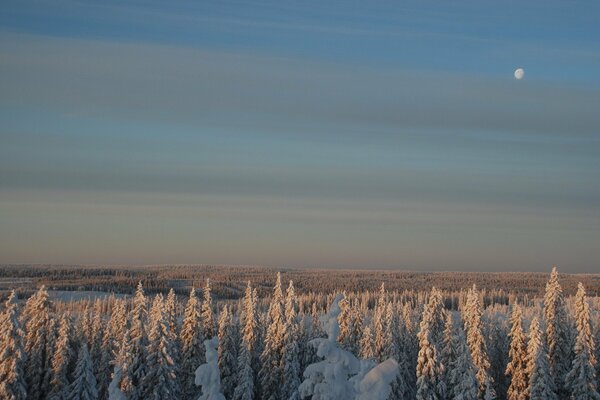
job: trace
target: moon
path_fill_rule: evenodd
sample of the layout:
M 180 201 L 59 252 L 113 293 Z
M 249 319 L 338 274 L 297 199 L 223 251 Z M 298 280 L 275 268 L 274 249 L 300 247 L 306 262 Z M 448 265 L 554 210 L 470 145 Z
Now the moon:
M 514 76 L 516 80 L 521 80 L 524 76 L 525 72 L 523 68 L 517 68 L 514 72 Z

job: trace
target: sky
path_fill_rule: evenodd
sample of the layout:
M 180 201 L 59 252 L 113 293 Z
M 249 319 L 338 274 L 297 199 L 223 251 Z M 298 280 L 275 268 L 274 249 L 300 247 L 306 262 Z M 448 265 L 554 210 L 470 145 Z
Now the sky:
M 596 1 L 479 1 L 382 0 L 257 1 L 4 0 L 0 17 L 0 263 L 164 264 L 181 263 L 237 264 L 297 267 L 392 268 L 415 270 L 510 271 L 548 271 L 557 264 L 562 272 L 600 272 L 600 3 Z M 512 76 L 518 66 L 526 71 L 522 81 Z

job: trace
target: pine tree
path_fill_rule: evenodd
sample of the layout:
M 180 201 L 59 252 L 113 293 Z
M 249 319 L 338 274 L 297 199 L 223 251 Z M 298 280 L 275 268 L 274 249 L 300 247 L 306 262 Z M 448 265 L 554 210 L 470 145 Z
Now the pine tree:
M 52 360 L 52 374 L 50 400 L 60 400 L 65 399 L 69 393 L 69 379 L 74 359 L 74 351 L 71 339 L 72 334 L 71 329 L 71 321 L 65 313 L 61 318 L 58 337 L 54 354 Z
M 10 400 L 25 400 L 27 396 L 24 368 L 25 358 L 26 357 L 22 341 L 23 333 L 17 315 L 16 295 L 13 289 L 5 304 L 5 310 L 0 316 L 0 398 Z
M 595 372 L 596 361 L 594 351 L 595 345 L 591 330 L 589 305 L 587 301 L 585 289 L 583 285 L 579 283 L 575 301 L 575 320 L 577 331 L 577 335 L 574 348 L 575 356 L 573 360 L 572 367 L 565 380 L 569 383 L 572 400 L 600 400 L 600 394 L 598 393 Z
M 550 371 L 548 361 L 548 356 L 545 343 L 542 332 L 540 328 L 539 321 L 536 316 L 531 323 L 529 335 L 529 340 L 527 350 L 527 375 L 529 379 L 526 398 L 530 400 L 553 400 L 558 399 L 555 392 L 554 383 Z
M 206 284 L 203 290 L 203 294 L 204 298 L 201 309 L 202 327 L 202 334 L 205 339 L 211 339 L 215 334 L 215 319 L 213 311 L 213 306 L 210 283 L 210 279 L 206 279 Z
M 129 333 L 131 341 L 129 348 L 131 355 L 131 361 L 127 368 L 128 379 L 131 379 L 131 391 L 128 395 L 128 400 L 142 400 L 145 388 L 143 386 L 144 379 L 147 373 L 147 356 L 146 349 L 148 342 L 146 329 L 147 311 L 147 301 L 140 281 L 137 288 L 134 299 L 132 313 L 131 328 Z
M 260 356 L 261 368 L 259 374 L 261 398 L 267 400 L 279 400 L 283 378 L 282 364 L 281 361 L 283 352 L 285 323 L 283 307 L 283 296 L 281 286 L 281 277 L 279 272 L 267 315 L 268 319 L 268 326 L 264 343 L 264 348 Z
M 92 362 L 88 350 L 87 346 L 84 342 L 80 348 L 74 375 L 74 380 L 69 388 L 69 393 L 66 399 L 69 400 L 94 400 L 98 399 L 98 395 L 96 387 L 96 381 L 93 372 Z
M 430 321 L 426 315 L 431 315 L 431 311 L 426 308 L 420 326 L 420 330 L 418 334 L 419 344 L 418 360 L 416 371 L 417 383 L 416 381 L 417 389 L 416 396 L 417 400 L 441 400 L 445 399 L 446 388 L 443 380 L 444 372 L 444 366 L 441 364 L 437 348 L 433 341 L 433 337 L 431 332 Z M 427 306 L 428 307 L 432 305 L 431 301 Z
M 509 353 L 510 361 L 506 369 L 506 373 L 510 378 L 510 385 L 508 389 L 508 400 L 527 400 L 528 388 L 528 379 L 526 374 L 527 360 L 527 346 L 525 334 L 522 325 L 522 311 L 520 305 L 514 304 L 510 320 L 512 328 L 509 334 L 511 340 Z
M 182 351 L 181 356 L 182 361 L 181 374 L 181 378 L 182 392 L 185 398 L 192 398 L 198 391 L 194 383 L 195 375 L 195 369 L 206 361 L 205 360 L 202 331 L 200 327 L 201 318 L 198 300 L 193 287 L 185 308 L 183 322 L 180 337 Z
M 293 282 L 290 280 L 288 288 L 286 292 L 285 311 L 285 325 L 284 344 L 282 357 L 283 369 L 283 387 L 282 394 L 284 399 L 291 400 L 299 400 L 298 388 L 300 385 L 300 366 L 298 342 L 297 302 Z
M 568 397 L 568 390 L 565 384 L 564 378 L 570 369 L 570 365 L 572 358 L 571 346 L 569 336 L 569 326 L 567 318 L 567 313 L 562 288 L 559 282 L 557 269 L 555 266 L 547 283 L 544 299 L 544 319 L 546 327 L 546 338 L 549 357 L 549 363 L 551 372 L 557 392 L 560 398 Z
M 464 322 L 467 340 L 473 362 L 476 368 L 476 375 L 479 387 L 479 398 L 482 400 L 491 400 L 496 398 L 496 394 L 492 386 L 493 382 L 489 374 L 490 363 L 488 358 L 486 344 L 483 335 L 482 309 L 478 293 L 475 284 L 473 288 L 468 292 L 464 315 Z
M 151 327 L 148 339 L 149 342 L 147 356 L 147 372 L 144 377 L 143 385 L 145 393 L 143 399 L 158 400 L 177 398 L 179 394 L 179 388 L 177 384 L 176 369 L 173 357 L 174 349 L 169 324 L 167 312 L 164 306 L 162 295 L 158 294 L 155 298 L 152 305 L 150 317 Z
M 221 376 L 221 385 L 225 398 L 231 398 L 235 389 L 236 375 L 237 354 L 235 340 L 234 325 L 232 316 L 228 306 L 225 306 L 221 312 L 218 323 L 218 365 Z
M 50 316 L 49 313 L 50 304 L 45 286 L 43 286 L 27 301 L 28 317 L 25 327 L 26 334 L 24 343 L 27 356 L 26 372 L 28 399 L 33 400 L 42 400 L 47 394 L 47 390 L 45 382 L 46 373 L 49 369 L 50 359 L 48 351 L 48 342 L 51 335 L 49 327 Z

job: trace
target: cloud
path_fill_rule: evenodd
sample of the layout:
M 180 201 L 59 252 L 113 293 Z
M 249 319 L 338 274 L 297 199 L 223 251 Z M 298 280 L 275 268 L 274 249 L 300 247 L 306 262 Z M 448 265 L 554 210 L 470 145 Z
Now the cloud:
M 389 130 L 434 129 L 503 133 L 530 133 L 542 135 L 594 136 L 600 126 L 600 90 L 528 82 L 518 85 L 509 78 L 502 80 L 433 72 L 352 66 L 303 60 L 148 44 L 132 44 L 9 34 L 1 34 L 0 39 L 0 82 L 3 88 L 0 103 L 6 106 L 33 105 L 62 112 L 137 119 L 174 121 L 200 125 L 243 126 L 256 129 L 287 131 L 296 124 L 316 127 L 339 124 L 383 127 Z

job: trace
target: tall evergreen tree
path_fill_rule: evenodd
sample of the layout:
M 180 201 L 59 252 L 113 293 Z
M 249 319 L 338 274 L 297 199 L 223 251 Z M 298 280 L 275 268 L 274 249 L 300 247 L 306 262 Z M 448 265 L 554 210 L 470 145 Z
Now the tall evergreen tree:
M 375 353 L 373 341 L 373 336 L 372 332 L 371 327 L 367 325 L 363 330 L 363 334 L 360 341 L 360 359 L 375 359 Z
M 510 361 L 506 369 L 506 373 L 510 378 L 510 383 L 507 396 L 508 400 L 527 400 L 528 389 L 528 380 L 526 372 L 527 364 L 527 347 L 526 338 L 522 324 L 523 320 L 521 306 L 514 304 L 510 320 L 511 324 L 511 330 L 509 334 L 511 340 L 509 352 Z
M 221 387 L 226 398 L 232 398 L 236 384 L 236 372 L 237 356 L 233 318 L 228 306 L 226 305 L 222 310 L 220 315 L 218 325 L 218 363 L 221 379 Z
M 299 400 L 298 388 L 301 382 L 300 377 L 301 373 L 300 368 L 300 357 L 298 344 L 299 328 L 297 318 L 297 313 L 296 309 L 298 308 L 293 281 L 290 280 L 289 285 L 286 291 L 285 312 L 285 323 L 284 344 L 282 357 L 283 369 L 283 385 L 282 394 L 284 399 L 291 400 Z
M 179 390 L 178 383 L 175 371 L 176 367 L 173 357 L 174 350 L 167 312 L 163 300 L 162 295 L 158 294 L 154 299 L 150 315 L 150 332 L 148 337 L 147 366 L 147 372 L 144 377 L 143 385 L 144 391 L 143 399 L 156 400 L 178 398 L 179 394 Z
M 181 370 L 181 388 L 184 399 L 192 399 L 199 392 L 194 383 L 195 377 L 195 371 L 205 360 L 202 331 L 200 325 L 201 319 L 199 303 L 194 288 L 192 288 L 190 295 L 185 308 L 182 327 L 180 335 L 181 349 L 182 349 L 181 356 L 182 363 Z
M 538 318 L 536 316 L 531 322 L 527 352 L 527 375 L 529 379 L 526 398 L 530 400 L 553 400 L 557 399 L 555 391 L 554 382 L 551 375 L 549 367 L 546 346 L 540 326 Z
M 215 329 L 215 317 L 213 311 L 213 305 L 210 282 L 210 279 L 206 279 L 206 284 L 203 290 L 203 297 L 204 297 L 201 308 L 202 328 L 202 334 L 205 339 L 210 339 L 216 334 Z
M 446 388 L 444 381 L 444 367 L 441 362 L 439 354 L 432 335 L 430 321 L 426 316 L 431 315 L 431 310 L 425 309 L 423 317 L 420 326 L 420 330 L 418 334 L 419 344 L 418 360 L 416 370 L 417 384 L 416 400 L 441 400 L 445 399 Z M 426 306 L 428 307 L 432 304 L 431 302 Z
M 5 304 L 5 310 L 0 315 L 0 398 L 10 400 L 25 400 L 27 396 L 24 368 L 25 359 L 26 357 L 22 340 L 23 334 L 17 314 L 16 295 L 14 289 L 9 296 Z
M 452 314 L 448 313 L 446 325 L 444 332 L 444 346 L 442 356 L 443 361 L 445 365 L 445 379 L 447 391 L 446 396 L 447 400 L 477 400 L 479 395 L 478 385 L 475 374 L 475 368 L 470 357 L 470 352 L 467 346 L 464 331 L 453 322 Z
M 107 327 L 104 331 L 102 342 L 102 349 L 101 356 L 98 368 L 97 379 L 99 398 L 105 400 L 108 396 L 108 387 L 110 383 L 113 369 L 112 361 L 116 358 L 119 350 L 119 345 L 126 329 L 128 329 L 127 322 L 126 308 L 125 301 L 118 299 L 114 301 L 109 322 Z
M 496 398 L 496 394 L 493 388 L 492 378 L 489 374 L 490 363 L 487 353 L 487 349 L 483 334 L 482 308 L 478 292 L 474 284 L 473 288 L 469 290 L 463 316 L 467 342 L 471 353 L 471 357 L 476 368 L 476 375 L 479 387 L 479 398 L 482 400 L 491 400 Z
M 94 376 L 92 363 L 86 343 L 83 343 L 80 348 L 75 371 L 74 374 L 74 379 L 69 388 L 69 393 L 66 399 L 69 400 L 98 400 L 98 395 L 96 387 L 96 381 Z
M 128 328 L 124 333 L 119 346 L 119 350 L 113 363 L 114 365 L 114 371 L 111 377 L 111 381 L 108 388 L 108 396 L 109 400 L 125 400 L 131 398 L 133 393 L 136 388 L 133 385 L 134 378 L 133 375 L 132 368 L 134 357 L 130 350 L 131 348 L 131 340 L 130 331 Z
M 49 327 L 50 323 L 50 304 L 45 286 L 43 286 L 27 301 L 28 317 L 25 327 L 26 334 L 25 339 L 25 351 L 27 354 L 26 375 L 28 395 L 28 399 L 33 400 L 42 400 L 47 394 L 47 388 L 45 382 L 46 373 L 51 360 L 48 345 L 51 334 Z
M 575 320 L 577 331 L 577 335 L 574 348 L 575 356 L 573 360 L 572 367 L 565 380 L 569 383 L 572 400 L 600 400 L 595 373 L 595 367 L 596 361 L 594 351 L 595 345 L 591 330 L 589 305 L 587 301 L 585 289 L 583 285 L 579 283 L 575 301 Z
M 52 360 L 52 374 L 50 400 L 61 400 L 66 399 L 69 392 L 69 380 L 74 362 L 75 353 L 73 348 L 71 322 L 67 315 L 63 314 L 60 323 L 58 338 Z
M 544 299 L 544 319 L 546 327 L 546 338 L 550 368 L 557 392 L 560 398 L 565 398 L 568 394 L 568 389 L 565 384 L 564 380 L 570 368 L 572 357 L 570 336 L 569 335 L 569 327 L 566 308 L 562 288 L 560 284 L 557 268 L 554 267 L 546 287 Z
M 260 356 L 261 368 L 259 374 L 261 398 L 267 400 L 280 400 L 280 396 L 283 379 L 283 373 L 281 360 L 283 352 L 285 325 L 285 320 L 283 306 L 284 300 L 281 285 L 281 277 L 279 272 L 276 281 L 267 316 L 268 318 L 268 326 L 264 343 L 264 348 Z
M 234 392 L 233 400 L 253 400 L 256 394 L 255 377 L 255 367 L 257 360 L 255 349 L 257 340 L 257 328 L 258 322 L 256 312 L 256 294 L 253 290 L 249 281 L 248 281 L 243 301 L 241 314 L 242 332 L 240 351 L 238 357 L 238 382 Z
M 147 354 L 146 350 L 148 342 L 146 327 L 147 321 L 147 300 L 141 282 L 139 282 L 134 299 L 131 320 L 131 328 L 129 333 L 131 342 L 129 346 L 129 351 L 131 355 L 130 363 L 127 367 L 127 375 L 130 380 L 131 391 L 128 395 L 128 400 L 142 400 L 144 391 L 143 383 L 147 372 Z

